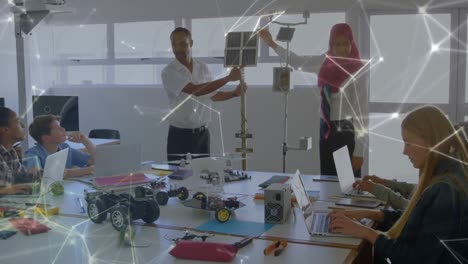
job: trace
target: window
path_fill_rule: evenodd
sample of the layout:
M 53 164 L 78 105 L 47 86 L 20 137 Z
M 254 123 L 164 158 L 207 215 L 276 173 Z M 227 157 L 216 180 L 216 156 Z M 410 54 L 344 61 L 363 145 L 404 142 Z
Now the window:
M 371 17 L 371 57 L 377 60 L 382 57 L 383 61 L 370 69 L 370 101 L 375 102 L 406 103 L 448 103 L 449 95 L 450 51 L 450 32 L 451 18 L 450 14 L 436 14 L 426 15 L 419 14 L 415 15 L 377 15 Z
M 328 50 L 329 33 L 332 26 L 337 23 L 341 23 L 345 22 L 345 13 L 326 13 L 324 14 L 312 14 L 306 25 L 300 25 L 295 27 L 295 32 L 292 40 L 290 44 L 290 49 L 299 55 L 320 55 L 324 53 Z M 281 15 L 276 21 L 280 22 L 295 23 L 304 21 L 302 14 L 297 14 L 295 15 Z M 276 39 L 277 34 L 281 25 L 271 24 L 269 27 L 273 38 Z M 276 55 L 274 51 L 270 49 L 269 55 Z M 283 46 L 286 47 L 286 43 L 278 43 Z
M 401 123 L 407 114 L 400 114 L 397 116 L 387 113 L 370 113 L 369 129 L 370 133 L 369 138 L 370 151 L 369 156 L 369 174 L 374 174 L 380 177 L 390 179 L 397 179 L 401 181 L 406 181 L 416 183 L 418 180 L 418 171 L 412 167 L 411 163 L 406 156 L 402 154 L 404 145 L 401 136 Z M 388 162 L 390 158 L 392 162 Z
M 52 27 L 44 23 L 40 23 L 34 28 L 30 48 L 31 57 L 30 61 L 31 71 L 31 83 L 37 90 L 39 92 L 46 90 L 50 87 L 58 83 L 58 66 L 51 63 L 54 54 L 53 35 Z
M 222 17 L 220 18 L 215 18 L 193 19 L 192 22 L 192 37 L 194 42 L 192 51 L 194 57 L 215 57 L 219 56 L 224 57 L 225 41 L 225 33 L 233 31 L 254 31 L 259 17 Z
M 80 84 L 84 85 L 101 84 L 105 83 L 106 67 L 101 65 L 93 65 L 91 66 L 87 65 L 82 66 L 68 66 L 68 84 L 73 85 Z
M 248 85 L 267 85 L 271 87 L 273 83 L 273 67 L 278 67 L 279 65 L 280 64 L 272 63 L 263 63 L 259 64 L 255 67 L 247 67 L 244 69 L 245 73 L 245 80 Z
M 142 58 L 165 57 L 173 57 L 169 36 L 175 27 L 174 21 L 149 21 L 147 22 L 121 23 L 115 24 L 115 36 L 114 40 L 115 50 L 115 58 Z
M 115 65 L 115 83 L 118 84 L 161 84 L 161 70 L 165 67 L 162 65 Z
M 53 34 L 55 53 L 55 58 L 62 59 L 102 59 L 107 57 L 107 41 L 106 43 L 107 36 L 106 25 L 100 24 L 89 24 L 91 25 L 68 26 L 53 26 Z

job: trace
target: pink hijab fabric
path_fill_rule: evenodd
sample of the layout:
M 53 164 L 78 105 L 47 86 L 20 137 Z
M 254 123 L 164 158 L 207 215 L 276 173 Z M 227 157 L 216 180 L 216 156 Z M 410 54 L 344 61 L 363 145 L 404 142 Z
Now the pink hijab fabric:
M 353 74 L 357 72 L 363 65 L 360 59 L 359 52 L 354 41 L 353 34 L 350 26 L 345 23 L 334 24 L 330 32 L 329 48 L 327 55 L 334 58 L 327 57 L 321 66 L 318 77 L 318 82 L 319 88 L 329 84 L 332 93 L 338 92 L 343 82 L 349 78 Z M 349 55 L 347 58 L 339 57 L 341 58 L 334 57 L 332 46 L 338 36 L 343 36 L 350 40 L 351 44 L 351 50 Z

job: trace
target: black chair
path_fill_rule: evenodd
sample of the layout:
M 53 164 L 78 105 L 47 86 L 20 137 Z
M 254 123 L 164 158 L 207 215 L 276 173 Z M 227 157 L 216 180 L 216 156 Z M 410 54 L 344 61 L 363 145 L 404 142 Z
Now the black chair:
M 108 129 L 94 129 L 89 132 L 89 138 L 93 138 L 112 139 L 120 139 L 120 134 L 118 130 Z

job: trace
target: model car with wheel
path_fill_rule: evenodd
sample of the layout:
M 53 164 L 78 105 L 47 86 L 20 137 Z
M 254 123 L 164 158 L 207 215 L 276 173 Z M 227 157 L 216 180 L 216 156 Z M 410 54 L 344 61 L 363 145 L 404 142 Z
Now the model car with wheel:
M 107 215 L 110 214 L 110 220 L 113 226 L 116 230 L 120 230 L 125 226 L 129 224 L 134 220 L 141 219 L 147 223 L 152 223 L 159 218 L 160 212 L 158 203 L 152 199 L 142 198 L 135 199 L 128 193 L 116 194 L 112 192 L 108 193 L 98 191 L 94 192 L 85 192 L 85 199 L 87 203 L 88 218 L 95 223 L 101 223 L 107 219 Z
M 215 218 L 218 222 L 223 223 L 227 222 L 231 218 L 233 211 L 246 205 L 245 204 L 237 200 L 237 197 L 232 197 L 225 199 L 219 197 L 214 195 L 207 195 L 201 192 L 198 192 L 193 195 L 192 199 L 187 200 L 183 202 L 183 206 L 215 212 Z

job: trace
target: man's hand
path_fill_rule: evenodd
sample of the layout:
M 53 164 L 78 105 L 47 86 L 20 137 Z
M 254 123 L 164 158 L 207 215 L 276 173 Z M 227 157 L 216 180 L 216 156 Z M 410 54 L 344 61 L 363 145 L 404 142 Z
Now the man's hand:
M 233 68 L 232 69 L 227 77 L 228 81 L 237 81 L 241 79 L 241 72 L 242 66 L 241 68 L 235 67 Z
M 248 88 L 247 84 L 245 82 L 241 82 L 236 88 L 236 89 L 232 91 L 233 96 L 237 97 L 242 95 L 245 94 L 245 93 Z
M 87 138 L 84 134 L 78 131 L 74 132 L 69 132 L 68 135 L 68 140 L 72 142 L 80 143 L 84 143 L 84 142 Z
M 363 163 L 363 158 L 361 157 L 353 156 L 352 159 L 351 164 L 352 162 L 352 167 L 353 171 L 357 171 L 358 170 L 362 167 Z
M 276 48 L 277 44 L 274 41 L 271 34 L 268 29 L 263 29 L 258 32 L 259 37 L 269 46 L 272 48 Z

